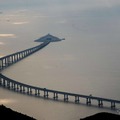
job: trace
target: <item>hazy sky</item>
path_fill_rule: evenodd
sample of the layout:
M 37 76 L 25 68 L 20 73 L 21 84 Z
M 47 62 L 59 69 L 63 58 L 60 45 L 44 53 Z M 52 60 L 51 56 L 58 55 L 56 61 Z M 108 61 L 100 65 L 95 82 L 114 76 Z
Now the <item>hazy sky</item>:
M 79 12 L 83 10 L 98 9 L 109 8 L 107 9 L 114 8 L 116 6 L 118 6 L 119 8 L 120 2 L 119 0 L 73 0 L 75 1 L 71 0 L 43 0 L 45 1 L 41 0 L 19 0 L 21 1 L 17 0 L 0 0 L 0 8 L 1 10 L 6 9 L 10 9 L 8 8 L 14 9 L 18 8 L 18 9 L 20 8 L 35 7 L 35 8 L 39 6 L 39 7 L 43 8 L 42 7 L 49 9 L 50 8 L 51 10 L 55 8 L 56 6 L 59 11 L 59 8 L 61 12 L 62 9 L 66 9 L 68 12 L 68 10 L 73 11 L 78 11 L 79 9 Z
M 94 30 L 93 32 L 97 31 L 96 30 L 96 27 L 99 27 L 99 29 L 102 27 L 106 27 L 104 24 L 110 25 L 112 27 L 117 27 L 116 29 L 119 27 L 118 24 L 116 24 L 117 26 L 114 25 L 115 22 L 119 23 L 120 11 L 120 1 L 118 0 L 73 0 L 33 0 L 0 0 L 0 19 L 4 18 L 5 17 L 9 20 L 10 15 L 13 16 L 11 15 L 17 16 L 13 19 L 19 19 L 21 18 L 17 18 L 18 15 L 22 16 L 21 15 L 23 12 L 24 16 L 26 15 L 31 15 L 31 18 L 34 15 L 38 15 L 42 17 L 61 17 L 60 21 L 57 22 L 59 23 L 63 23 L 67 22 L 71 24 L 72 22 L 73 27 L 75 27 L 79 30 L 82 24 L 82 28 L 86 29 L 86 26 L 91 27 L 93 28 L 89 28 Z M 16 24 L 25 24 L 29 22 L 28 20 L 22 21 L 20 20 L 20 21 L 13 23 Z M 105 32 L 103 30 L 99 32 Z M 31 12 L 28 14 L 29 10 Z M 102 26 L 100 25 L 102 24 L 104 25 Z M 30 13 L 33 12 L 34 14 Z

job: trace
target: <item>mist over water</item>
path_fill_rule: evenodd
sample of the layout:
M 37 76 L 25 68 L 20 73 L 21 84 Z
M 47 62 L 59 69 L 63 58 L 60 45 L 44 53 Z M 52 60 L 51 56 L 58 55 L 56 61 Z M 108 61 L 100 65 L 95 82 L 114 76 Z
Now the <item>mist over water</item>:
M 3 74 L 15 80 L 25 83 L 45 88 L 58 90 L 71 92 L 76 93 L 96 96 L 116 99 L 120 100 L 120 93 L 119 95 L 120 87 L 120 39 L 120 33 L 119 35 L 120 27 L 120 1 L 116 0 L 83 0 L 50 0 L 52 1 L 46 0 L 23 0 L 19 1 L 13 0 L 6 1 L 1 0 L 0 7 L 0 57 L 40 44 L 33 41 L 49 33 L 60 38 L 65 38 L 66 40 L 61 42 L 51 43 L 43 49 L 29 57 L 3 71 Z M 114 112 L 107 109 L 100 109 L 96 107 L 88 107 L 84 105 L 67 104 L 62 102 L 56 102 L 27 96 L 16 93 L 0 88 L 0 104 L 3 104 L 16 110 L 34 117 L 40 120 L 56 119 L 57 120 L 78 120 L 79 118 L 87 116 L 98 112 L 105 111 Z

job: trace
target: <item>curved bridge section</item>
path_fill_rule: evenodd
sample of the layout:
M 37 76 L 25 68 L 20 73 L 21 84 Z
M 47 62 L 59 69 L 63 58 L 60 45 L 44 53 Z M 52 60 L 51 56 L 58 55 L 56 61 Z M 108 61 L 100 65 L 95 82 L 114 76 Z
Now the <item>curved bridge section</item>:
M 26 84 L 19 82 L 16 81 L 9 78 L 5 76 L 0 73 L 0 86 L 4 86 L 3 87 L 8 89 L 11 90 L 25 94 L 29 95 L 33 95 L 38 97 L 49 98 L 55 100 L 61 99 L 65 102 L 72 101 L 79 104 L 81 99 L 85 99 L 87 105 L 91 105 L 92 103 L 92 101 L 97 101 L 99 107 L 103 107 L 103 102 L 107 102 L 110 103 L 110 107 L 115 110 L 116 104 L 120 104 L 120 102 L 119 100 L 109 99 L 98 97 L 93 96 L 89 95 L 84 95 L 72 93 L 59 91 L 55 90 L 52 90 L 44 88 L 37 87 Z M 47 41 L 35 47 L 18 52 L 15 53 L 4 57 L 0 58 L 0 71 L 1 71 L 15 63 L 32 54 L 48 45 L 50 42 L 48 39 Z

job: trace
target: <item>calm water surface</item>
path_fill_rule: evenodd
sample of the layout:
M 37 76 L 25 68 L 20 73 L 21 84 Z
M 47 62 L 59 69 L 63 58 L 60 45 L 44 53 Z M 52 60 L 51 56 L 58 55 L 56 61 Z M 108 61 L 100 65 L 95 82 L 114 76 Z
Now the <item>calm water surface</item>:
M 49 33 L 61 38 L 65 38 L 67 40 L 63 41 L 49 44 L 48 46 L 38 52 L 16 64 L 3 71 L 3 74 L 11 78 L 21 82 L 45 88 L 71 92 L 88 95 L 91 94 L 97 96 L 116 99 L 120 100 L 120 46 L 120 33 L 119 35 L 120 27 L 120 2 L 117 0 L 104 1 L 98 0 L 97 1 L 91 0 L 92 1 L 86 0 L 51 0 L 51 2 L 48 0 L 42 1 L 44 0 L 23 0 L 19 1 L 13 0 L 6 1 L 1 0 L 0 9 L 0 55 L 1 57 L 24 49 L 32 47 L 39 44 L 34 42 L 34 40 L 40 37 Z M 116 111 L 112 111 L 106 108 L 104 109 L 100 109 L 94 106 L 92 107 L 88 107 L 82 104 L 76 105 L 71 103 L 67 104 L 62 102 L 57 102 L 40 99 L 19 94 L 0 88 L 0 104 L 3 104 L 15 110 L 26 114 L 34 117 L 40 120 L 74 120 L 103 111 L 113 112 L 116 113 Z

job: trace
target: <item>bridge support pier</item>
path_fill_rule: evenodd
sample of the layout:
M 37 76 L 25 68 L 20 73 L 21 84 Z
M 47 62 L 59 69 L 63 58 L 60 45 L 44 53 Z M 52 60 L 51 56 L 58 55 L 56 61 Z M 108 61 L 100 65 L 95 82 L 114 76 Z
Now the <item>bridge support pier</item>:
M 79 96 L 75 96 L 75 103 L 79 103 L 80 99 L 79 101 Z
M 91 98 L 86 98 L 86 103 L 87 105 L 91 105 Z
M 111 109 L 115 109 L 116 105 L 115 106 L 115 102 L 111 102 Z
M 11 63 L 10 57 L 9 55 L 8 59 L 7 63 L 8 61 L 8 67 Z
M 32 88 L 30 88 L 30 95 L 32 95 Z
M 32 95 L 32 89 L 28 87 L 27 88 L 27 94 Z
M 37 96 L 37 89 L 35 89 L 35 96 Z
M 25 87 L 23 85 L 23 93 L 25 93 Z
M 5 67 L 9 66 L 8 65 L 7 60 L 8 62 L 7 58 L 8 59 L 6 56 L 5 61 Z
M 22 86 L 20 84 L 20 92 L 24 91 L 22 90 Z
M 19 90 L 19 85 L 17 83 L 17 93 Z
M 98 105 L 99 107 L 103 107 L 103 101 L 102 100 L 98 100 Z
M 27 87 L 27 94 L 29 94 L 29 87 Z
M 13 83 L 13 90 L 16 91 L 16 85 L 17 84 Z
M 13 56 L 11 54 L 10 59 L 12 65 L 13 62 Z
M 38 96 L 40 96 L 40 90 L 38 90 Z
M 45 87 L 44 90 L 44 98 L 48 98 L 49 95 L 47 90 L 46 89 Z
M 10 83 L 11 82 L 7 81 L 7 88 L 10 89 Z
M 0 85 L 2 85 L 2 78 L 0 76 Z
M 5 79 L 3 79 L 3 87 L 7 86 L 6 85 Z
M 64 102 L 68 102 L 68 98 L 69 99 L 67 94 L 64 94 Z
M 0 60 L 0 72 L 2 70 L 3 66 L 3 60 Z
M 40 90 L 39 89 L 35 89 L 35 96 L 40 96 Z
M 58 100 L 58 93 L 53 92 L 55 93 L 53 93 L 53 98 L 54 100 Z
M 7 63 L 7 59 L 5 57 L 4 62 L 5 68 L 7 66 L 6 63 Z

